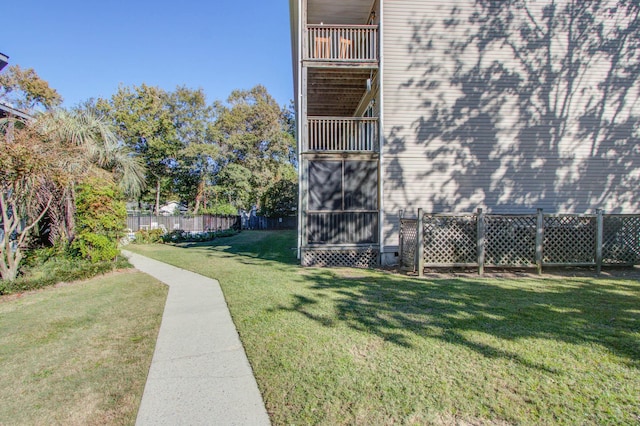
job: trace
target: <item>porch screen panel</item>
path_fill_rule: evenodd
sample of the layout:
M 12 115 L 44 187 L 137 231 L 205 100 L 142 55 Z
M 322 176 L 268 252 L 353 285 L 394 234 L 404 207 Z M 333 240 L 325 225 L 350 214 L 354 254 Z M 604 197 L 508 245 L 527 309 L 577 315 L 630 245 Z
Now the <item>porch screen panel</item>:
M 315 245 L 332 244 L 378 244 L 378 167 L 376 161 L 358 160 L 310 160 L 308 164 L 308 173 L 309 197 L 306 224 L 306 243 Z
M 342 161 L 309 161 L 309 206 L 310 210 L 323 211 L 333 211 L 342 209 Z
M 374 244 L 378 242 L 378 215 L 374 212 L 329 212 L 325 213 L 316 213 L 308 215 L 307 224 L 307 242 L 310 244 Z
M 372 161 L 345 161 L 344 170 L 344 210 L 377 210 L 378 206 L 377 173 L 377 163 Z

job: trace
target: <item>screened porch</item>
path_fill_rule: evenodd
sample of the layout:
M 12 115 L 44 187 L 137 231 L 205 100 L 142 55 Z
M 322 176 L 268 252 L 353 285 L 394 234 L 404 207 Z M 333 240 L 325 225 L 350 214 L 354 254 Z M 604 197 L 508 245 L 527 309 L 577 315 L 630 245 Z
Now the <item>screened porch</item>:
M 378 243 L 378 167 L 377 160 L 335 159 L 334 158 L 308 160 L 305 165 L 308 178 L 308 209 L 304 210 L 305 246 L 344 245 L 370 245 Z

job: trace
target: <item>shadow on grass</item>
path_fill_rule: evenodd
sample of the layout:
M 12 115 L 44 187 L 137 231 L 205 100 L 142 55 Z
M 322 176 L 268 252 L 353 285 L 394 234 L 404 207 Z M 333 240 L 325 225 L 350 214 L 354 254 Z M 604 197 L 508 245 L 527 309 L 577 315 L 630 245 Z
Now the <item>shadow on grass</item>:
M 268 231 L 246 231 L 246 230 L 234 236 L 216 239 L 210 242 L 198 243 L 188 243 L 178 244 L 177 247 L 190 248 L 206 248 L 217 253 L 218 257 L 224 253 L 228 253 L 229 257 L 236 256 L 240 256 L 240 262 L 247 264 L 254 264 L 256 260 L 272 261 L 289 265 L 297 265 L 295 241 L 295 231 L 286 230 Z
M 479 341 L 487 340 L 469 336 L 486 336 L 509 341 L 525 338 L 539 338 L 580 345 L 595 344 L 603 346 L 635 368 L 640 368 L 640 283 L 630 280 L 583 278 L 556 278 L 480 279 L 462 278 L 422 280 L 399 275 L 355 270 L 309 268 L 294 279 L 300 280 L 301 291 L 292 295 L 291 303 L 279 306 L 280 310 L 298 313 L 324 327 L 346 326 L 365 333 L 370 333 L 402 347 L 412 347 L 416 339 L 431 338 L 466 347 L 487 357 L 511 359 L 529 367 L 549 371 L 548 367 L 525 358 L 517 353 Z M 217 252 L 215 256 L 236 257 L 238 262 L 245 266 L 265 265 L 289 272 L 297 263 L 294 249 L 295 233 L 288 231 L 248 231 L 236 236 L 207 243 L 184 244 L 180 247 L 198 247 Z
M 346 278 L 331 270 L 318 270 L 307 279 L 313 295 L 294 295 L 294 302 L 288 306 L 280 306 L 281 310 L 297 312 L 327 327 L 335 327 L 341 323 L 360 331 L 373 334 L 401 346 L 412 347 L 414 339 L 429 338 L 467 347 L 487 357 L 512 359 L 528 367 L 549 371 L 549 368 L 507 350 L 471 339 L 467 336 L 489 335 L 495 338 L 513 341 L 522 338 L 540 338 L 575 344 L 596 344 L 604 346 L 621 358 L 631 367 L 640 368 L 640 286 L 628 281 L 585 279 L 562 280 L 558 279 L 530 280 L 447 279 L 426 281 L 397 276 L 363 273 L 361 277 Z M 334 315 L 331 319 L 317 314 L 316 304 L 326 303 L 327 298 L 332 300 Z

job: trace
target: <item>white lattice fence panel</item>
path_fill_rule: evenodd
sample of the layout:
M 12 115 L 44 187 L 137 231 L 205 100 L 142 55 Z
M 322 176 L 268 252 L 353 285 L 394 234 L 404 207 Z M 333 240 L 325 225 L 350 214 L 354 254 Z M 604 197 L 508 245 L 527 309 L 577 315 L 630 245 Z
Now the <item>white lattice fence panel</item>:
M 401 249 L 402 257 L 401 261 L 403 267 L 414 267 L 416 247 L 418 246 L 417 237 L 417 219 L 400 219 L 400 240 L 402 245 Z
M 425 215 L 423 227 L 424 229 L 424 239 L 423 254 L 425 264 L 437 265 L 438 264 L 468 264 L 477 263 L 477 220 L 475 216 L 459 216 L 455 217 L 445 216 L 435 216 Z
M 640 216 L 604 216 L 603 221 L 603 263 L 608 264 L 619 264 L 632 265 L 640 263 Z
M 509 216 L 487 215 L 485 218 L 485 264 L 499 266 L 526 266 L 535 264 L 536 224 L 536 216 Z
M 309 250 L 304 252 L 302 262 L 302 266 L 319 266 L 323 267 L 330 266 L 341 266 L 361 268 L 366 268 L 378 266 L 379 251 L 375 250 L 361 250 L 355 249 L 351 250 L 345 249 L 343 250 Z
M 595 263 L 596 217 L 588 216 L 545 216 L 544 221 L 544 246 L 543 259 L 544 263 L 559 264 L 576 264 Z

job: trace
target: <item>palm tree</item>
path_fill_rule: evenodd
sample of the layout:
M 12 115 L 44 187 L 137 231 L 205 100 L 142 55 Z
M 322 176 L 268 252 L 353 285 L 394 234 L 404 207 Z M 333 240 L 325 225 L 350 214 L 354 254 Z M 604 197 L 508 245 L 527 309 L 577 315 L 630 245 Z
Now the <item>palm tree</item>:
M 74 238 L 75 185 L 90 175 L 100 175 L 113 179 L 127 195 L 137 196 L 144 186 L 144 167 L 117 139 L 110 124 L 92 110 L 75 110 L 69 111 L 60 109 L 45 112 L 8 132 L 8 119 L 0 123 L 0 134 L 4 135 L 0 149 L 0 209 L 2 213 L 2 232 L 0 248 L 0 274 L 3 279 L 15 280 L 27 235 L 46 214 L 49 224 L 49 241 L 54 242 L 64 237 L 69 244 Z
M 92 109 L 77 109 L 69 111 L 60 109 L 46 113 L 38 117 L 38 124 L 45 134 L 54 139 L 60 146 L 76 150 L 79 155 L 73 156 L 71 161 L 67 158 L 63 168 L 69 171 L 77 179 L 71 179 L 66 187 L 58 188 L 58 201 L 52 214 L 51 233 L 49 237 L 52 242 L 61 237 L 63 231 L 68 243 L 74 239 L 75 184 L 87 176 L 99 174 L 116 181 L 123 192 L 133 198 L 138 197 L 144 185 L 144 167 L 128 148 L 119 142 L 111 125 L 107 120 Z

